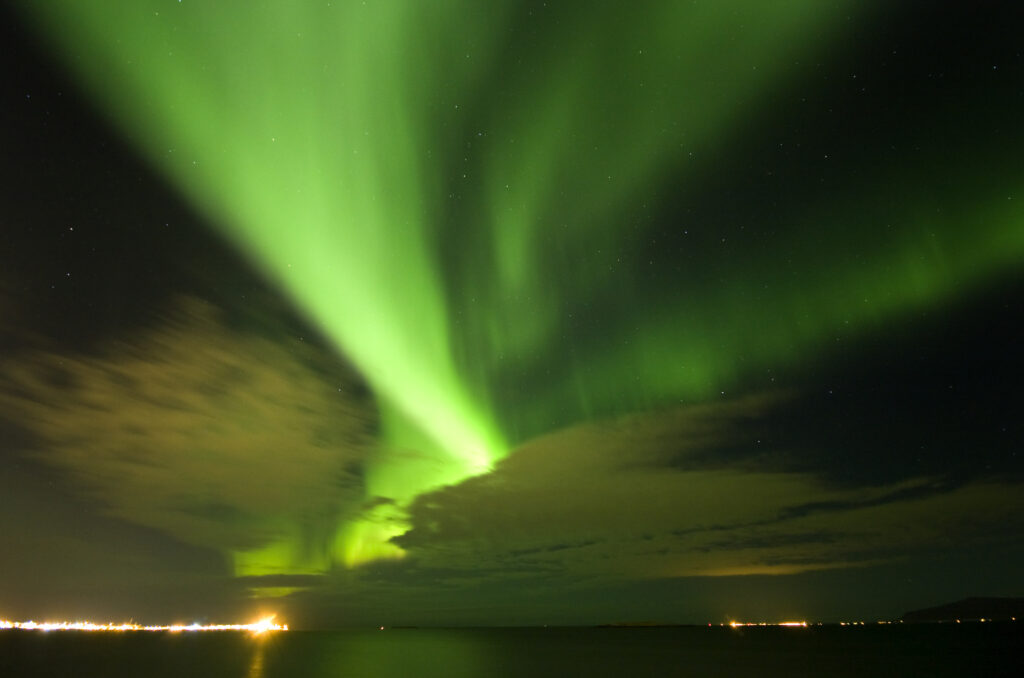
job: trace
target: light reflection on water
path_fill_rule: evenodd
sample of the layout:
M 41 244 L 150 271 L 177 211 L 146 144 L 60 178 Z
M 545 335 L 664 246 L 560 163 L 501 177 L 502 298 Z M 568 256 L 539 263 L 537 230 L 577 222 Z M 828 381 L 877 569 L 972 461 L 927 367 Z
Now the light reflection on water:
M 258 638 L 252 653 L 248 671 L 247 678 L 264 678 L 264 657 L 266 650 L 266 644 L 262 640 Z

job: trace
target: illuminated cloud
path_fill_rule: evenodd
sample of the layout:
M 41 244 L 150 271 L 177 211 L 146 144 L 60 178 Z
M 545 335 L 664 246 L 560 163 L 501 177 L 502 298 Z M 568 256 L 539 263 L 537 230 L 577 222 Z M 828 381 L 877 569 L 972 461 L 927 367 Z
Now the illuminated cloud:
M 4 409 L 33 439 L 32 457 L 61 472 L 70 490 L 99 503 L 108 515 L 166 532 L 187 543 L 238 553 L 271 548 L 282 566 L 322 568 L 335 525 L 342 516 L 356 511 L 363 498 L 362 470 L 376 424 L 374 409 L 351 374 L 339 369 L 297 338 L 275 340 L 230 328 L 211 305 L 188 297 L 154 326 L 105 344 L 93 354 L 32 350 L 8 356 L 0 369 L 9 386 L 0 393 Z
M 930 550 L 983 543 L 993 523 L 1009 530 L 1024 528 L 1024 500 L 1016 484 L 991 480 L 953 487 L 930 478 L 913 478 L 891 485 L 836 487 L 813 473 L 769 470 L 763 458 L 753 470 L 746 461 L 720 461 L 715 467 L 687 467 L 686 458 L 735 444 L 740 422 L 767 414 L 781 399 L 758 398 L 624 418 L 613 422 L 583 425 L 545 436 L 523 446 L 498 465 L 493 473 L 421 496 L 411 507 L 412 531 L 394 540 L 409 551 L 410 563 L 455 580 L 490 577 L 494 572 L 529 577 L 571 577 L 598 580 L 750 575 L 779 575 L 873 565 L 908 558 Z

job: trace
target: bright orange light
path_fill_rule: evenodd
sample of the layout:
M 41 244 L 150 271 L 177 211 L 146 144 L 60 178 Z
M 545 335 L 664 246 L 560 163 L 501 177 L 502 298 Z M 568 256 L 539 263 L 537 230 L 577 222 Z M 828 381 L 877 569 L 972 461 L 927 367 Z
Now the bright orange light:
M 253 633 L 258 635 L 275 629 L 275 625 L 273 623 L 274 615 L 266 617 L 251 625 L 251 630 Z

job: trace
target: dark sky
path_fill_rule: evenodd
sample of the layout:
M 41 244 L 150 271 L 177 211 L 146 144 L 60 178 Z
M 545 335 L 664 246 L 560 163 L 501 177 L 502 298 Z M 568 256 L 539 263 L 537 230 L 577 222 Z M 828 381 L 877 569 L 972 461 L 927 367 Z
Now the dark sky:
M 218 8 L 154 1 L 35 11 L 22 1 L 3 9 L 0 267 L 0 617 L 231 621 L 272 610 L 297 627 L 367 624 L 513 624 L 883 618 L 965 596 L 1021 596 L 1023 482 L 1024 186 L 1024 12 L 1012 3 L 756 3 L 495 3 L 492 12 L 455 2 L 416 12 L 401 4 L 283 9 L 272 2 Z

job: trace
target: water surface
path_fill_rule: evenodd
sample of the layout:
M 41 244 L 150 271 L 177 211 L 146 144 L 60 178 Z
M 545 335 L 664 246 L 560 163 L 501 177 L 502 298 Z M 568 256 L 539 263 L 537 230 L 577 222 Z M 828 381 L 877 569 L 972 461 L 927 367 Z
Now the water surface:
M 1011 676 L 1021 664 L 1022 628 L 1019 624 L 949 624 L 920 626 L 775 628 L 540 628 L 518 629 L 408 629 L 289 632 L 256 638 L 242 633 L 177 634 L 165 633 L 56 633 L 0 631 L 0 676 L 71 676 L 115 678 L 131 676 L 215 676 L 219 678 L 358 677 L 376 678 L 502 676 L 788 676 Z

